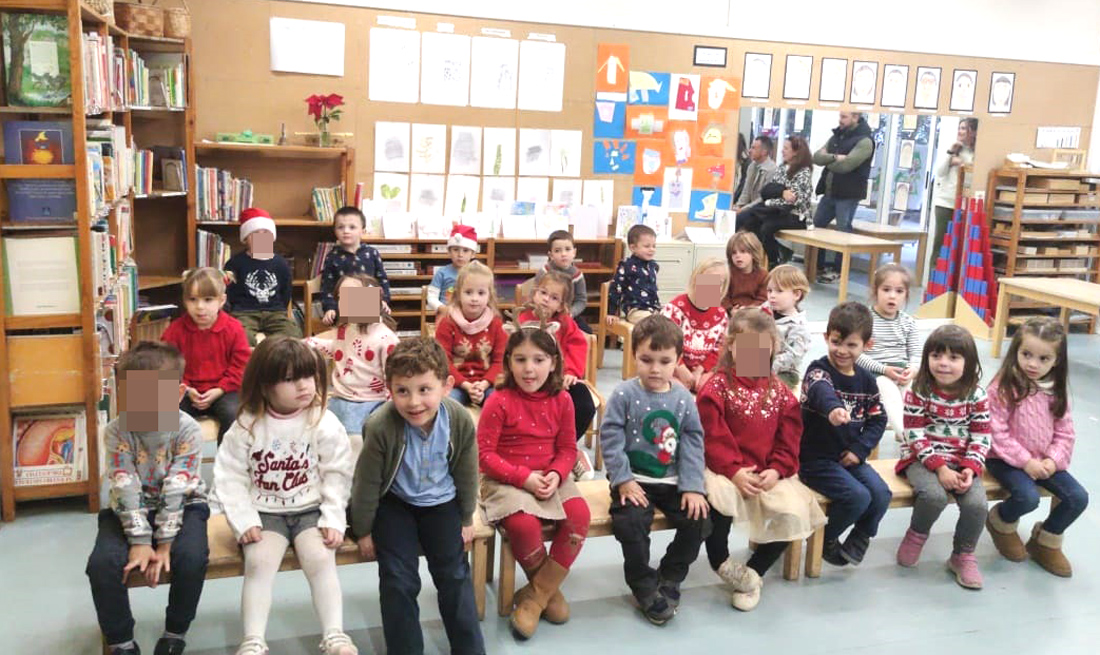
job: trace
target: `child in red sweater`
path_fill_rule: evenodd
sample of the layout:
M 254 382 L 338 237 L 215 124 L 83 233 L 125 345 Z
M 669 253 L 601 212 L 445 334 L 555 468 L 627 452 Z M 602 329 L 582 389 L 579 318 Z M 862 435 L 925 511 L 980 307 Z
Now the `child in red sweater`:
M 719 258 L 708 258 L 696 267 L 689 281 L 687 293 L 676 297 L 662 308 L 661 313 L 679 326 L 683 334 L 683 353 L 674 374 L 675 378 L 693 393 L 701 389 L 709 378 L 718 361 L 718 356 L 727 331 L 728 313 L 719 305 L 728 288 L 728 272 L 724 263 Z
M 186 313 L 175 319 L 163 333 L 161 340 L 176 346 L 186 360 L 183 381 L 187 388 L 179 408 L 191 416 L 209 415 L 219 422 L 218 443 L 237 418 L 241 380 L 251 352 L 244 329 L 238 320 L 221 310 L 227 298 L 223 273 L 213 268 L 206 267 L 188 271 L 182 284 L 183 300 Z
M 731 312 L 743 307 L 759 307 L 767 301 L 767 289 L 766 280 L 768 272 L 768 259 L 761 243 L 755 234 L 745 231 L 735 233 L 729 240 L 726 249 L 729 271 L 728 290 L 721 306 Z
M 496 379 L 502 372 L 502 358 L 507 337 L 497 310 L 492 271 L 481 262 L 473 261 L 462 268 L 458 275 L 448 312 L 437 322 L 435 336 L 446 352 L 450 363 L 450 373 L 454 378 L 454 388 L 449 396 L 462 404 L 481 406 L 492 392 Z
M 481 504 L 490 523 L 499 523 L 507 535 L 515 558 L 528 575 L 529 583 L 516 593 L 511 625 L 518 635 L 526 639 L 533 635 L 541 617 L 553 623 L 563 623 L 569 619 L 569 608 L 559 589 L 584 542 L 590 520 L 589 508 L 570 474 L 577 453 L 572 402 L 562 388 L 562 356 L 553 337 L 541 329 L 520 329 L 508 339 L 505 352 L 505 377 L 497 392 L 488 399 L 478 424 L 478 448 L 481 473 Z M 548 556 L 543 544 L 542 529 L 544 520 L 557 524 Z
M 732 589 L 731 604 L 742 612 L 754 609 L 760 600 L 763 574 L 779 559 L 791 541 L 803 540 L 826 522 L 814 496 L 797 478 L 802 423 L 800 404 L 788 387 L 771 372 L 771 361 L 780 345 L 773 318 L 759 309 L 741 309 L 731 317 L 726 347 L 715 373 L 698 394 L 697 403 L 704 432 L 706 492 L 711 505 L 712 533 L 705 543 L 710 565 Z M 749 523 L 749 539 L 759 545 L 744 565 L 729 556 L 728 537 L 733 520 Z

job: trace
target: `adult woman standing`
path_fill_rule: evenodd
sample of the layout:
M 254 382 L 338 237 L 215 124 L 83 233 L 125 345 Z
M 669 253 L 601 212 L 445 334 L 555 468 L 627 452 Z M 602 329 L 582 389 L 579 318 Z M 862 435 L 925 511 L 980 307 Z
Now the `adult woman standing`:
M 936 168 L 933 197 L 934 217 L 934 236 L 929 250 L 933 253 L 938 253 L 949 223 L 953 216 L 956 202 L 959 167 L 973 162 L 978 122 L 976 118 L 969 117 L 960 120 L 957 133 L 957 141 L 942 155 Z
M 762 202 L 748 208 L 738 215 L 737 230 L 750 230 L 758 236 L 764 247 L 770 263 L 777 266 L 790 260 L 792 252 L 778 243 L 775 237 L 776 232 L 785 229 L 803 229 L 809 216 L 813 192 L 812 181 L 812 155 L 805 139 L 799 136 L 791 136 L 784 143 L 782 150 L 783 163 L 776 171 L 768 184 L 761 190 Z

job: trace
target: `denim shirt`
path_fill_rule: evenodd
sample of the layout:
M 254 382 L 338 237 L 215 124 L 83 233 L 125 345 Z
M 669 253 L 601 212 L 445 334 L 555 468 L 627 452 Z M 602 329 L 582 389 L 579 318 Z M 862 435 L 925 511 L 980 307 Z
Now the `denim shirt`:
M 392 486 L 392 491 L 405 502 L 418 507 L 427 507 L 442 504 L 454 498 L 456 494 L 455 483 L 450 473 L 447 459 L 449 446 L 449 420 L 445 406 L 441 403 L 430 433 L 426 435 L 406 422 L 404 428 L 405 448 L 402 460 Z

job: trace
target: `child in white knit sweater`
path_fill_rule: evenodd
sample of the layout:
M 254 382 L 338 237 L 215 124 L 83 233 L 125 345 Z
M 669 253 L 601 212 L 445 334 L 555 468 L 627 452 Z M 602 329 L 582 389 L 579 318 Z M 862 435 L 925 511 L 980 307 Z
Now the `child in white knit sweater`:
M 254 351 L 244 373 L 240 413 L 219 448 L 214 468 L 214 483 L 230 527 L 244 548 L 245 571 L 242 597 L 243 641 L 236 655 L 263 655 L 268 652 L 264 637 L 271 603 L 274 578 L 288 546 L 292 543 L 312 591 L 314 606 L 322 625 L 321 651 L 326 655 L 357 655 L 357 650 L 342 629 L 342 600 L 334 553 L 344 540 L 347 507 L 354 463 L 347 434 L 337 418 L 325 409 L 326 383 L 325 363 L 320 354 L 294 338 L 278 336 L 264 340 Z

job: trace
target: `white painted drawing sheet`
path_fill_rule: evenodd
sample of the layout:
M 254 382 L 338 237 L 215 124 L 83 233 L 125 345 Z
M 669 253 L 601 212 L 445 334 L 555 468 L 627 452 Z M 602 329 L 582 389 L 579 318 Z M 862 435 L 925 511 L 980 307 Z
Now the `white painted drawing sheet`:
M 375 122 L 375 170 L 389 172 L 409 172 L 410 154 L 409 141 L 410 127 L 408 122 Z
M 479 175 L 481 171 L 481 127 L 473 126 L 451 126 L 451 151 L 449 173 L 459 175 Z
M 485 127 L 484 136 L 483 174 L 487 176 L 510 176 L 515 175 L 516 163 L 516 144 L 517 134 L 515 128 L 499 128 Z
M 473 37 L 472 42 L 470 105 L 475 107 L 512 109 L 516 108 L 519 56 L 519 40 L 491 37 Z
M 453 218 L 459 215 L 478 211 L 481 180 L 478 176 L 456 175 L 449 175 L 447 179 L 446 198 L 444 209 L 444 215 Z
M 519 176 L 549 176 L 551 171 L 551 130 L 528 128 L 520 128 L 519 133 Z
M 343 23 L 270 17 L 270 66 L 272 71 L 300 73 L 342 77 L 344 73 L 345 27 Z
M 578 130 L 551 130 L 551 175 L 563 177 L 579 177 L 581 170 L 582 148 L 582 132 Z
M 518 202 L 524 202 L 545 203 L 549 196 L 549 178 L 545 177 L 534 177 L 524 178 L 522 177 L 517 179 L 515 199 Z
M 368 98 L 372 101 L 411 103 L 417 103 L 419 96 L 420 64 L 420 33 L 412 30 L 381 28 L 370 29 L 369 54 Z
M 562 112 L 562 104 L 565 74 L 566 46 L 560 43 L 527 40 L 520 43 L 520 61 L 518 91 L 518 108 L 522 110 Z
M 421 77 L 421 102 L 425 104 L 456 106 L 467 106 L 469 102 L 470 62 L 470 37 L 465 35 L 428 32 L 423 34 Z
M 446 172 L 447 142 L 447 126 L 442 124 L 431 124 L 416 123 L 412 124 L 410 149 L 411 157 L 411 169 L 413 173 L 426 173 L 441 174 Z
M 442 175 L 412 174 L 410 181 L 409 211 L 420 216 L 442 216 L 444 207 L 445 185 L 445 177 Z

